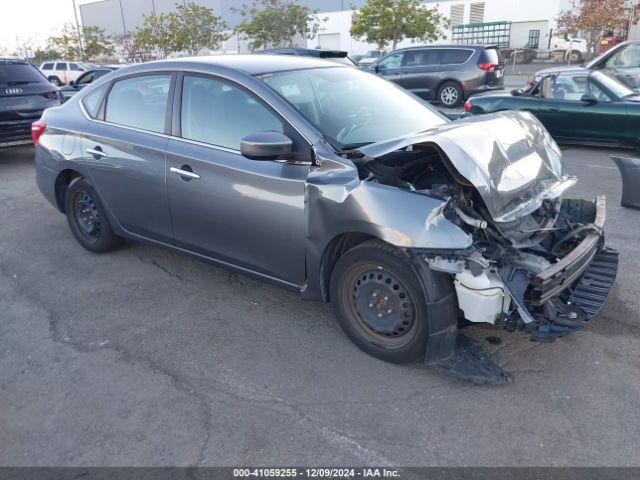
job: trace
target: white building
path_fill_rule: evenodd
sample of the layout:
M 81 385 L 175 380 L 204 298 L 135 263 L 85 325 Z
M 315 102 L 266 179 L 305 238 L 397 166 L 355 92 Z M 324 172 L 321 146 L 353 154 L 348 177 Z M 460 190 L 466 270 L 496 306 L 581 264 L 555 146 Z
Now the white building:
M 509 46 L 517 49 L 537 40 L 540 49 L 547 49 L 550 37 L 556 29 L 556 19 L 561 12 L 571 8 L 571 0 L 441 0 L 423 2 L 428 6 L 435 7 L 450 21 L 452 26 L 464 24 L 500 22 L 510 22 Z M 318 47 L 348 51 L 352 55 L 362 54 L 370 50 L 376 49 L 376 45 L 369 44 L 352 38 L 350 32 L 353 12 L 349 10 L 326 12 L 318 14 L 321 19 L 327 18 L 316 38 L 307 41 L 307 46 L 311 48 Z M 435 43 L 452 43 L 452 30 L 445 33 L 447 37 Z M 397 48 L 407 47 L 413 44 L 405 39 Z

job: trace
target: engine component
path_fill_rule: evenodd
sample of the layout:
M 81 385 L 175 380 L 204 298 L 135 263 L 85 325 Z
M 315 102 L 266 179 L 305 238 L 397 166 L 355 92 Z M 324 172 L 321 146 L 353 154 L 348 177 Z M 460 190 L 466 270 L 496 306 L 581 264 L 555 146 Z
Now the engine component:
M 511 298 L 503 282 L 497 274 L 488 269 L 484 269 L 476 276 L 470 269 L 465 269 L 463 272 L 456 274 L 454 283 L 460 308 L 464 313 L 466 319 L 475 323 L 485 322 L 495 324 L 500 315 L 509 311 Z

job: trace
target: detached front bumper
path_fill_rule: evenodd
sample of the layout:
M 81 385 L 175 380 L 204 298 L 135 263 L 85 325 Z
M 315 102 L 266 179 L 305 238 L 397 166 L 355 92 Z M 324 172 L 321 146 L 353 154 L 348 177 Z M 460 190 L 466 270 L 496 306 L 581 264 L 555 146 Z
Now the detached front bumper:
M 605 197 L 598 197 L 594 203 L 573 201 L 569 206 L 574 215 L 590 224 L 590 230 L 578 245 L 560 260 L 531 278 L 515 267 L 505 267 L 500 273 L 514 300 L 520 317 L 518 324 L 512 324 L 512 328 L 518 328 L 530 333 L 532 341 L 550 342 L 573 331 L 582 329 L 590 319 L 598 314 L 606 300 L 615 282 L 618 266 L 618 251 L 606 247 L 603 229 L 605 221 Z

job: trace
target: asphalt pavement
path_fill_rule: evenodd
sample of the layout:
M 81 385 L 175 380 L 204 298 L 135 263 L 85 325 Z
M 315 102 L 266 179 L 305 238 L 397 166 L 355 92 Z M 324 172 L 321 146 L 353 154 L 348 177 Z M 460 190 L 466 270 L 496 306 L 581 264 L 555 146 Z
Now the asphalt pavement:
M 32 148 L 0 151 L 0 451 L 0 465 L 22 466 L 211 465 L 302 465 L 501 466 L 640 466 L 640 274 L 640 212 L 620 208 L 620 178 L 606 150 L 574 148 L 565 151 L 568 168 L 581 181 L 569 194 L 590 197 L 604 192 L 608 199 L 608 242 L 622 252 L 619 279 L 601 315 L 583 331 L 548 344 L 531 343 L 526 337 L 480 326 L 467 329 L 474 338 L 499 337 L 500 345 L 488 345 L 501 365 L 513 374 L 515 382 L 508 387 L 481 387 L 438 375 L 419 363 L 393 366 L 361 353 L 341 332 L 329 308 L 272 285 L 145 244 L 130 242 L 120 251 L 94 256 L 77 245 L 62 215 L 44 200 L 35 186 Z

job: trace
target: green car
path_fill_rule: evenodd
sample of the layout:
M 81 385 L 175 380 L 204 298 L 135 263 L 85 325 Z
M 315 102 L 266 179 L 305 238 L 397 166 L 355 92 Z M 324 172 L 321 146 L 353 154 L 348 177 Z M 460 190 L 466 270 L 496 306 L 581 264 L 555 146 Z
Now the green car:
M 570 143 L 590 145 L 636 148 L 640 147 L 640 97 L 636 91 L 601 72 L 575 67 L 566 67 L 539 71 L 532 82 L 521 89 L 510 92 L 491 92 L 477 95 L 470 98 L 465 105 L 466 116 L 509 110 L 524 110 L 533 113 L 559 143 Z

